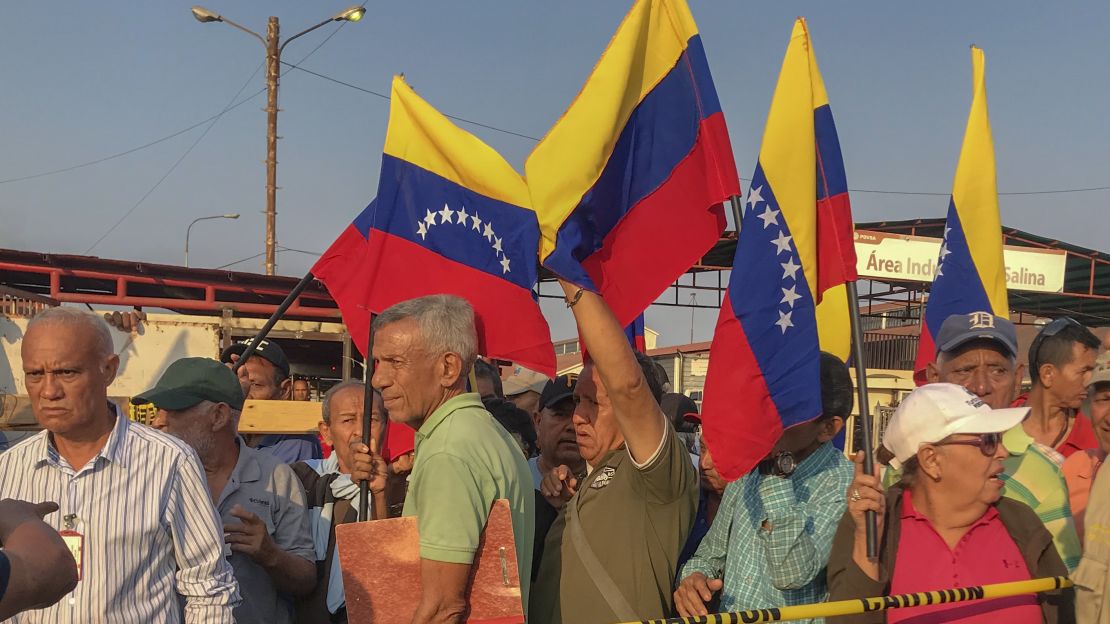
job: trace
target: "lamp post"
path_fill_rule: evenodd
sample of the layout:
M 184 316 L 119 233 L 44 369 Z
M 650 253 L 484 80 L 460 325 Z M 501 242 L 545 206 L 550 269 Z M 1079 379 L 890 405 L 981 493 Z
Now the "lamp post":
M 333 21 L 359 22 L 366 12 L 363 7 L 355 5 L 313 26 L 298 33 L 279 43 L 279 19 L 274 16 L 269 17 L 265 37 L 212 11 L 196 5 L 191 10 L 194 17 L 202 23 L 223 22 L 256 38 L 264 45 L 266 56 L 267 100 L 267 150 L 265 255 L 264 266 L 266 275 L 273 275 L 276 267 L 275 249 L 276 245 L 276 206 L 277 134 L 278 94 L 281 53 L 290 42 Z
M 197 218 L 192 221 L 187 228 L 185 240 L 184 257 L 184 264 L 186 268 L 189 268 L 189 240 L 192 227 L 199 221 L 215 219 L 237 219 L 241 216 L 237 213 L 232 214 L 216 215 Z

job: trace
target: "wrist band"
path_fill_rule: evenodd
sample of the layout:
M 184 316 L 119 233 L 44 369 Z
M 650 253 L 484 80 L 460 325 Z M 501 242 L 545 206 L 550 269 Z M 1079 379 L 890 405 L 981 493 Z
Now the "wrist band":
M 566 301 L 567 308 L 570 308 L 577 304 L 583 295 L 584 289 L 580 287 L 572 298 Z

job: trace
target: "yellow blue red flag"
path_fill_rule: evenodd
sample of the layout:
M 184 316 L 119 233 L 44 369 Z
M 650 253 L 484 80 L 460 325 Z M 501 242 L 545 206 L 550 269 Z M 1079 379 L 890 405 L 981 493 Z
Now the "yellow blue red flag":
M 560 277 L 601 294 L 623 327 L 629 324 L 671 284 L 717 242 L 725 224 L 722 202 L 739 191 L 739 183 L 725 123 L 697 27 L 684 0 L 637 0 L 625 18 L 575 100 L 529 156 L 525 165 L 525 175 L 541 230 L 540 261 Z
M 703 401 L 702 426 L 719 472 L 731 481 L 748 472 L 770 452 L 785 428 L 811 420 L 821 415 L 819 352 L 827 338 L 818 331 L 817 308 L 822 299 L 839 307 L 827 316 L 832 340 L 850 334 L 843 283 L 857 279 L 851 216 L 842 157 L 827 97 L 804 19 L 800 18 L 795 23 L 769 111 L 763 140 L 741 223 L 732 273 L 713 339 Z M 849 343 L 832 349 L 844 358 Z
M 1009 316 L 1000 214 L 997 194 L 995 157 L 988 111 L 985 81 L 985 57 L 982 49 L 972 46 L 973 92 L 971 107 L 957 166 L 937 268 L 926 306 L 915 367 L 915 380 L 924 384 L 924 372 L 928 363 L 934 361 L 937 353 L 935 338 L 947 316 L 985 311 L 1005 319 Z

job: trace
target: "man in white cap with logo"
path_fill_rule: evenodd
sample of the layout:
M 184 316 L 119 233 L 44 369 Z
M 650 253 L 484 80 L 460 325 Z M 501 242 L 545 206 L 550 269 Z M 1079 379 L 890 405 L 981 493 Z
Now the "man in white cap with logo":
M 902 401 L 883 435 L 883 446 L 892 456 L 890 465 L 903 471 L 899 483 L 884 491 L 877 474 L 866 475 L 862 468 L 862 452 L 857 454 L 855 477 L 848 490 L 848 510 L 838 526 L 828 565 L 830 601 L 958 588 L 1067 575 L 1067 570 L 1042 522 L 1027 505 L 1001 496 L 1003 463 L 1007 456 L 1000 434 L 1019 424 L 1027 415 L 1028 408 L 994 409 L 962 386 L 938 382 L 919 387 Z M 885 613 L 873 612 L 841 618 L 844 622 L 960 621 L 965 623 L 1072 622 L 1073 592 L 1059 591 L 985 600 L 904 608 Z M 880 545 L 878 561 L 867 558 L 865 513 L 876 512 Z
M 542 374 L 517 365 L 510 376 L 503 381 L 503 391 L 506 398 L 534 418 L 539 409 L 539 403 L 541 395 L 550 380 Z

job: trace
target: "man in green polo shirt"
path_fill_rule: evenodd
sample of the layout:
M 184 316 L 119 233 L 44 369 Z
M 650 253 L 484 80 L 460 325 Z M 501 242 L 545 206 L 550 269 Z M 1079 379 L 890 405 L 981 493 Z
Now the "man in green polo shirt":
M 248 447 L 237 434 L 238 416 L 245 400 L 240 384 L 230 369 L 214 359 L 195 357 L 174 361 L 152 389 L 133 398 L 133 404 L 153 403 L 158 409 L 153 426 L 186 442 L 197 452 L 203 465 L 211 498 L 223 523 L 227 554 L 244 600 L 234 611 L 235 621 L 241 624 L 290 624 L 293 620 L 292 596 L 309 594 L 316 585 L 315 553 L 309 529 L 304 490 L 290 467 L 273 455 Z
M 530 624 L 605 624 L 668 617 L 672 609 L 672 586 L 681 550 L 693 523 L 699 495 L 698 478 L 688 454 L 658 404 L 663 391 L 651 360 L 634 356 L 624 332 L 601 296 L 561 281 L 589 356 L 574 391 L 576 406 L 573 420 L 579 449 L 588 466 L 588 475 L 574 475 L 567 466 L 558 466 L 546 474 L 540 490 L 552 503 L 563 508 L 547 535 L 529 613 Z
M 528 605 L 534 524 L 534 496 L 529 466 L 515 441 L 486 411 L 477 393 L 466 393 L 466 377 L 477 355 L 477 340 L 473 308 L 463 299 L 447 295 L 434 295 L 402 302 L 389 308 L 374 320 L 372 353 L 376 364 L 371 384 L 380 391 L 390 420 L 416 429 L 415 460 L 403 513 L 418 518 L 422 586 L 413 623 L 463 623 L 467 612 L 466 589 L 480 538 L 493 503 L 500 498 L 509 500 L 523 607 Z M 365 478 L 371 465 L 368 450 L 360 444 L 351 478 L 356 481 Z

